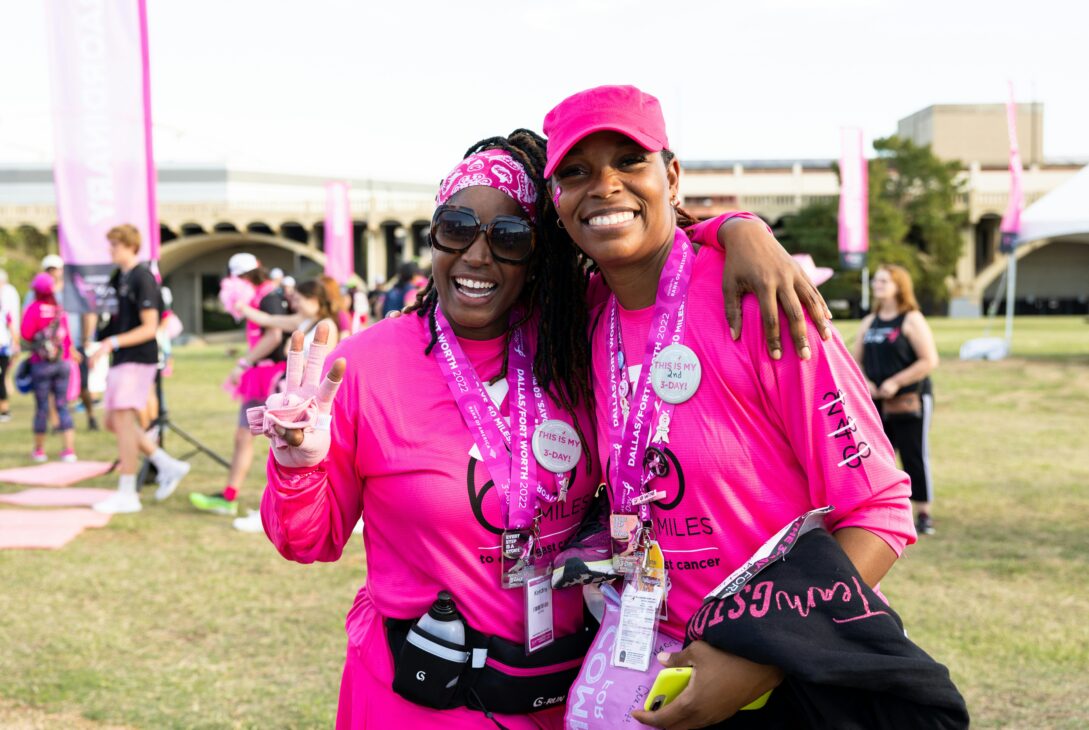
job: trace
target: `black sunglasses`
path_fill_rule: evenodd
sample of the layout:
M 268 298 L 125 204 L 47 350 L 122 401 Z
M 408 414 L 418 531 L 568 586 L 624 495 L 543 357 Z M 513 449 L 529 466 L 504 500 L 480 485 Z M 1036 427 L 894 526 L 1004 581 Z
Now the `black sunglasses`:
M 449 253 L 462 253 L 469 249 L 482 230 L 494 260 L 509 264 L 525 264 L 533 252 L 535 244 L 535 232 L 532 224 L 524 218 L 506 215 L 496 216 L 488 225 L 482 225 L 475 211 L 471 208 L 443 205 L 434 212 L 430 232 L 430 243 L 436 249 Z

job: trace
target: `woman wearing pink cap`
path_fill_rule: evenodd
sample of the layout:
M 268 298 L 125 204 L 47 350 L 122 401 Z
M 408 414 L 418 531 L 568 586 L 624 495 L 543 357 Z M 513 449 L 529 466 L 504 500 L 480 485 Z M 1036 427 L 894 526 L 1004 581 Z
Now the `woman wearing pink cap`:
M 40 463 L 49 460 L 44 448 L 50 407 L 50 397 L 56 411 L 63 444 L 59 457 L 63 462 L 73 462 L 77 459 L 74 447 L 75 434 L 73 422 L 67 404 L 74 351 L 66 312 L 59 306 L 56 295 L 56 282 L 49 273 L 38 273 L 32 281 L 31 288 L 34 299 L 24 312 L 21 325 L 21 337 L 30 343 L 31 354 L 30 365 L 36 409 L 33 421 L 34 444 L 32 460 Z
M 613 514 L 610 522 L 620 559 L 613 562 L 634 578 L 648 576 L 647 562 L 623 562 L 626 555 L 660 554 L 664 563 L 667 615 L 658 628 L 664 635 L 684 640 L 686 625 L 708 595 L 770 537 L 796 517 L 830 504 L 836 508 L 822 520 L 870 586 L 877 583 L 907 544 L 914 541 L 907 477 L 897 467 L 862 378 L 839 336 L 808 341 L 801 352 L 788 340 L 783 358 L 771 358 L 756 326 L 762 314 L 752 297 L 742 301 L 744 327 L 738 342 L 717 336 L 726 326 L 720 287 L 725 257 L 713 247 L 693 248 L 707 224 L 684 230 L 692 223 L 679 203 L 680 166 L 670 150 L 658 100 L 630 86 L 598 87 L 569 97 L 548 114 L 544 126 L 549 142 L 545 173 L 562 226 L 581 250 L 595 262 L 609 291 L 607 300 L 591 309 L 591 344 L 598 450 Z M 701 727 L 725 719 L 781 682 L 781 670 L 736 657 L 699 640 L 665 661 L 672 666 L 695 666 L 692 682 L 676 702 L 654 713 L 632 712 L 635 718 L 657 727 Z
M 549 588 L 549 579 L 536 574 L 578 526 L 601 479 L 588 412 L 589 378 L 584 339 L 585 309 L 574 327 L 567 309 L 546 304 L 584 294 L 585 278 L 575 248 L 555 245 L 535 226 L 548 202 L 541 195 L 544 146 L 540 137 L 521 131 L 476 145 L 441 185 L 431 229 L 434 272 L 411 314 L 384 321 L 338 344 L 319 384 L 330 333 L 321 327 L 304 362 L 300 333 L 294 335 L 287 370 L 287 393 L 250 412 L 251 425 L 274 441 L 261 513 L 267 534 L 285 557 L 303 563 L 337 560 L 362 516 L 369 576 L 347 618 L 348 647 L 338 710 L 337 727 L 560 728 L 564 697 L 588 645 L 579 589 L 538 596 L 518 582 Z
M 300 333 L 294 334 L 287 366 L 287 392 L 248 412 L 251 428 L 273 440 L 261 513 L 266 533 L 285 557 L 302 563 L 337 560 L 362 516 L 369 576 L 347 618 L 348 647 L 338 710 L 337 727 L 556 728 L 562 726 L 564 701 L 592 635 L 585 627 L 580 589 L 550 591 L 549 560 L 578 528 L 602 479 L 591 415 L 585 296 L 587 278 L 581 255 L 543 215 L 551 212 L 544 190 L 545 140 L 523 129 L 478 143 L 441 184 L 432 223 L 433 273 L 410 315 L 384 321 L 338 344 L 325 364 L 329 329 L 322 326 L 305 358 Z

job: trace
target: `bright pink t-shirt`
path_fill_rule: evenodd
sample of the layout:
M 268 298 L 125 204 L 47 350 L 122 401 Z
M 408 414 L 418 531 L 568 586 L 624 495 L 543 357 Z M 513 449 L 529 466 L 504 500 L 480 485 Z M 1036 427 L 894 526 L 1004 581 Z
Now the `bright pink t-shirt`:
M 247 305 L 255 309 L 260 309 L 262 300 L 269 294 L 277 289 L 277 284 L 271 280 L 267 280 L 257 287 L 253 296 Z M 252 349 L 261 338 L 264 332 L 264 328 L 250 320 L 246 320 L 245 327 L 247 346 Z
M 481 713 L 462 708 L 437 712 L 407 702 L 392 692 L 392 660 L 380 618 L 416 618 L 424 614 L 440 590 L 450 590 L 464 619 L 476 629 L 517 642 L 524 641 L 524 592 L 499 587 L 500 502 L 484 463 L 474 456 L 474 443 L 432 355 L 423 353 L 430 337 L 426 318 L 409 315 L 381 322 L 342 341 L 326 362 L 345 357 L 349 368 L 334 402 L 330 456 L 315 469 L 285 469 L 269 458 L 267 487 L 261 505 L 266 532 L 284 557 L 303 563 L 337 560 L 358 519 L 363 516 L 368 576 L 347 619 L 349 645 L 338 715 L 338 727 L 407 727 L 495 727 Z M 579 422 L 595 460 L 590 471 L 582 458 L 565 503 L 543 506 L 541 536 L 547 557 L 574 533 L 600 481 L 593 425 L 584 411 Z M 484 382 L 500 372 L 505 351 L 503 340 L 458 340 Z M 553 592 L 556 636 L 572 634 L 583 624 L 582 592 L 576 588 Z M 521 717 L 503 716 L 502 723 L 510 728 L 562 727 L 562 708 Z M 554 402 L 550 402 L 551 417 L 571 420 Z M 504 396 L 501 412 L 510 413 Z
M 702 366 L 702 381 L 693 399 L 676 406 L 665 450 L 671 471 L 652 483 L 667 496 L 651 506 L 654 527 L 664 553 L 670 584 L 667 620 L 660 625 L 666 634 L 683 640 L 685 624 L 707 594 L 789 520 L 815 507 L 835 505 L 826 523 L 830 530 L 861 526 L 883 538 L 898 555 L 915 537 L 909 503 L 909 478 L 895 466 L 894 456 L 857 365 L 836 334 L 828 343 L 810 336 L 811 361 L 799 360 L 790 337 L 783 339 L 782 359 L 773 362 L 767 351 L 756 297 L 744 297 L 742 338 L 734 343 L 727 330 L 721 287 L 724 253 L 706 246 L 698 252 L 688 296 L 688 319 L 684 343 L 696 353 Z M 609 459 L 607 316 L 604 303 L 592 312 L 592 346 L 600 458 Z M 654 307 L 635 311 L 621 311 L 622 335 L 627 365 L 640 368 Z M 850 459 L 864 443 L 870 445 L 868 457 Z M 852 418 L 857 430 L 829 436 L 849 423 Z M 819 410 L 843 392 L 843 404 Z

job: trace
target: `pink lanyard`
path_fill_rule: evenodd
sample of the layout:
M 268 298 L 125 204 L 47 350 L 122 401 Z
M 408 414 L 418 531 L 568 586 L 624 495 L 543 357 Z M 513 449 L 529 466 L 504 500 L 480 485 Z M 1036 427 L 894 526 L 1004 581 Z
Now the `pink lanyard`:
M 650 480 L 644 462 L 651 435 L 648 420 L 653 400 L 653 410 L 659 414 L 659 432 L 667 432 L 674 406 L 655 395 L 651 383 L 652 366 L 655 356 L 668 344 L 683 342 L 685 319 L 685 301 L 695 259 L 693 246 L 682 230 L 676 228 L 672 249 L 660 276 L 653 315 L 639 377 L 633 390 L 633 406 L 625 422 L 621 405 L 621 389 L 628 379 L 624 360 L 619 320 L 619 305 L 615 294 L 610 297 L 608 327 L 610 442 L 612 454 L 610 476 L 614 511 L 623 514 L 634 514 L 637 506 L 640 519 L 645 522 L 650 518 L 649 501 L 640 500 L 638 493 Z
M 501 497 L 504 525 L 506 530 L 525 530 L 531 527 L 536 516 L 538 499 L 550 503 L 557 501 L 557 496 L 544 488 L 537 480 L 537 463 L 531 448 L 532 433 L 536 423 L 529 407 L 529 397 L 535 398 L 537 412 L 547 415 L 547 407 L 532 371 L 532 362 L 521 326 L 514 331 L 509 356 L 508 381 L 512 429 L 508 426 L 460 345 L 441 309 L 436 306 L 437 345 L 432 352 L 463 419 L 473 436 L 475 443 Z

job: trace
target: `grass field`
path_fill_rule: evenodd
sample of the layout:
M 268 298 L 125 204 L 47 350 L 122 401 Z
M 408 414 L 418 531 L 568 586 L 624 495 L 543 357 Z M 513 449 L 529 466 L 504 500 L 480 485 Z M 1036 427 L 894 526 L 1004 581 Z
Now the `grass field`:
M 282 728 L 331 727 L 344 648 L 343 617 L 365 575 L 361 539 L 355 537 L 338 564 L 302 566 L 282 560 L 263 536 L 234 532 L 229 520 L 196 513 L 188 506 L 188 491 L 221 489 L 225 472 L 205 457 L 194 457 L 192 472 L 172 499 L 133 516 L 115 516 L 107 528 L 87 531 L 62 551 L 0 551 L 0 727 Z M 1089 537 L 1089 325 L 1081 318 L 1024 318 L 1017 320 L 1016 358 L 999 363 L 962 363 L 954 358 L 960 343 L 983 332 L 981 321 L 932 320 L 944 362 L 935 376 L 937 409 L 932 436 L 938 533 L 909 549 L 882 586 L 919 644 L 949 666 L 980 728 L 1082 728 L 1089 724 Z M 181 426 L 222 453 L 229 454 L 237 407 L 218 387 L 231 365 L 222 348 L 193 347 L 177 352 L 177 373 L 166 385 L 172 415 Z M 17 396 L 14 423 L 0 425 L 0 467 L 25 464 L 30 449 L 29 398 Z M 79 432 L 77 446 L 82 458 L 110 459 L 113 443 L 107 434 Z M 263 470 L 255 466 L 244 491 L 243 507 L 257 507 Z M 112 487 L 115 480 L 105 476 L 86 485 Z M 849 337 L 858 323 L 841 322 L 840 329 Z M 167 448 L 177 450 L 181 442 L 168 436 Z

